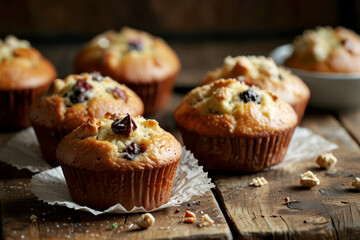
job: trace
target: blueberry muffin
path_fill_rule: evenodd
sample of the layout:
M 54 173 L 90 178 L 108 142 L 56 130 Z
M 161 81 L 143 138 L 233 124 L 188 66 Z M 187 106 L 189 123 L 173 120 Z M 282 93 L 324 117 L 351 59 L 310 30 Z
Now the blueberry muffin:
M 244 82 L 248 85 L 255 85 L 262 89 L 270 91 L 279 96 L 279 98 L 288 103 L 293 107 L 298 116 L 298 123 L 300 123 L 310 97 L 310 91 L 304 82 L 298 77 L 287 70 L 276 65 L 273 59 L 260 56 L 239 56 L 234 58 L 230 57 L 225 58 L 223 66 L 212 71 L 207 74 L 203 83 L 203 85 L 222 78 L 234 78 L 240 81 Z
M 55 155 L 56 148 L 61 139 L 66 135 L 86 121 L 89 117 L 102 118 L 106 112 L 119 113 L 129 113 L 134 116 L 143 114 L 143 104 L 140 98 L 130 89 L 124 85 L 120 84 L 108 77 L 104 77 L 95 72 L 90 74 L 70 75 L 63 80 L 57 79 L 47 93 L 36 101 L 31 107 L 30 116 L 30 120 L 39 141 L 42 154 L 46 161 L 55 166 L 58 165 Z
M 330 27 L 319 27 L 314 30 L 306 30 L 302 35 L 297 37 L 293 43 L 293 47 L 294 49 L 292 55 L 285 61 L 284 65 L 291 68 L 310 71 L 334 73 L 360 73 L 360 37 L 354 32 L 348 29 L 342 27 L 338 27 L 334 29 Z
M 234 79 L 222 79 L 196 88 L 187 94 L 175 111 L 175 120 L 179 127 L 185 145 L 207 170 L 221 170 L 241 172 L 250 172 L 259 171 L 280 163 L 284 157 L 290 140 L 297 123 L 297 116 L 292 107 L 272 93 L 253 86 L 249 86 Z
M 182 154 L 181 144 L 169 133 L 160 128 L 155 120 L 147 120 L 142 117 L 132 117 L 128 114 L 120 115 L 106 114 L 104 118 L 98 120 L 92 118 L 65 137 L 60 143 L 56 153 L 57 158 L 63 170 L 72 199 L 78 204 L 102 210 L 119 203 L 128 211 L 136 207 L 143 207 L 148 211 L 169 201 L 178 164 Z
M 36 49 L 32 48 L 29 42 L 24 40 L 20 40 L 13 36 L 7 36 L 3 42 L 0 38 L 0 125 L 13 128 L 24 128 L 30 126 L 29 117 L 29 110 L 31 103 L 35 100 L 38 95 L 47 90 L 56 77 L 56 71 L 52 64 L 39 53 Z
M 139 31 L 129 28 L 124 28 L 119 32 L 109 31 L 99 35 L 89 42 L 77 55 L 74 62 L 75 72 L 81 72 L 98 71 L 103 74 L 111 77 L 118 82 L 125 84 L 136 92 L 141 98 L 145 105 L 145 114 L 151 114 L 157 112 L 165 107 L 171 95 L 175 79 L 180 69 L 180 63 L 178 58 L 174 51 L 161 39 L 153 36 L 145 32 Z

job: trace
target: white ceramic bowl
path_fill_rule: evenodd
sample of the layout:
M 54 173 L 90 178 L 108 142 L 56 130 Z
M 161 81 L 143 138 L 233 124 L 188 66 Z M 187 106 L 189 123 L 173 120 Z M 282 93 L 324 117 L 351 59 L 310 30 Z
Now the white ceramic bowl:
M 290 68 L 290 70 L 301 78 L 307 85 L 311 91 L 311 95 L 309 103 L 310 106 L 332 109 L 339 109 L 359 107 L 360 105 L 360 73 L 353 74 L 347 73 L 324 73 L 307 71 Z M 278 65 L 282 65 L 288 57 L 292 54 L 293 50 L 292 44 L 286 44 L 274 49 L 269 55 Z

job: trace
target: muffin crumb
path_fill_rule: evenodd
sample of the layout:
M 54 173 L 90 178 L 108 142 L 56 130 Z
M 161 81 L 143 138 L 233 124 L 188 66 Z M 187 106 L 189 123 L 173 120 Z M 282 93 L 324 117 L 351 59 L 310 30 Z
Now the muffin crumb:
M 194 213 L 190 211 L 186 211 L 185 214 L 184 222 L 187 223 L 195 223 L 196 221 L 196 217 L 195 213 Z
M 37 216 L 33 214 L 30 216 L 30 221 L 33 223 L 37 221 Z
M 360 190 L 360 178 L 359 177 L 355 177 L 355 179 L 353 180 L 352 187 L 353 185 L 355 189 Z
M 146 229 L 150 227 L 155 223 L 155 219 L 152 214 L 148 213 L 144 213 L 146 214 L 143 214 L 137 219 L 135 223 L 141 228 L 144 229 Z
M 320 184 L 320 181 L 314 173 L 310 171 L 304 172 L 306 173 L 301 174 L 300 178 L 300 182 L 301 186 L 312 188 L 310 187 L 314 187 Z
M 214 220 L 210 218 L 211 217 L 207 214 L 205 214 L 204 216 L 203 214 L 202 220 L 203 218 L 203 222 L 199 223 L 198 226 L 199 227 L 201 228 L 204 227 L 210 226 L 214 224 Z
M 264 186 L 262 185 L 268 184 L 268 181 L 263 177 L 259 177 L 252 179 L 252 180 L 249 184 L 250 186 L 259 187 Z
M 337 162 L 337 159 L 332 153 L 328 152 L 323 152 L 325 153 L 321 153 L 317 158 L 316 163 L 322 168 L 330 169 L 334 167 Z

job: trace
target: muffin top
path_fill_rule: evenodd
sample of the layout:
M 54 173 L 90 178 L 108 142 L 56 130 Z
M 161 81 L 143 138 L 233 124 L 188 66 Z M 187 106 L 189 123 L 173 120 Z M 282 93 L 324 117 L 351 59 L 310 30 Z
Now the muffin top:
M 47 60 L 35 49 L 31 47 L 29 42 L 24 40 L 20 40 L 15 37 L 10 35 L 5 38 L 3 42 L 0 38 L 0 90 L 12 90 L 34 88 L 50 84 L 56 77 L 56 72 L 52 64 Z
M 343 73 L 360 72 L 360 37 L 353 31 L 340 27 L 334 29 L 330 27 L 319 27 L 314 30 L 306 30 L 302 35 L 297 37 L 294 42 L 293 45 L 294 50 L 291 56 L 285 61 L 284 65 L 289 67 L 311 71 L 328 72 L 336 72 Z
M 270 92 L 255 87 L 251 87 L 234 79 L 222 79 L 196 88 L 187 94 L 175 111 L 175 119 L 178 124 L 190 131 L 193 131 L 206 136 L 222 136 L 226 137 L 233 136 L 263 137 L 280 132 L 286 131 L 295 126 L 297 122 L 297 116 L 291 106 Z
M 160 128 L 157 121 L 143 118 L 144 117 L 131 117 L 129 114 L 125 115 L 118 115 L 107 113 L 104 118 L 97 120 L 94 118 L 89 118 L 87 122 L 82 125 L 65 137 L 59 144 L 56 155 L 60 162 L 71 167 L 84 168 L 95 171 L 122 169 L 132 171 L 137 169 L 154 168 L 169 164 L 179 160 L 182 154 L 182 149 L 180 143 L 169 133 Z
M 283 68 L 276 65 L 272 58 L 268 58 L 261 56 L 245 56 L 231 57 L 229 56 L 224 59 L 224 65 L 221 67 L 207 73 L 203 85 L 219 79 L 234 78 L 249 85 L 255 85 L 262 89 L 268 90 L 278 95 L 283 100 L 291 104 L 295 103 L 305 98 L 309 98 L 310 94 L 310 91 L 300 78 Z
M 130 28 L 124 27 L 120 32 L 108 31 L 99 35 L 90 41 L 79 53 L 76 57 L 74 62 L 75 70 L 79 72 L 90 71 L 98 71 L 119 81 L 128 81 L 133 83 L 154 82 L 175 74 L 179 71 L 180 67 L 179 59 L 172 49 L 161 39 L 153 36 L 145 32 L 135 30 Z
M 142 115 L 144 108 L 141 99 L 130 89 L 124 85 L 120 84 L 108 77 L 102 77 L 99 73 L 95 72 L 90 74 L 86 73 L 78 75 L 70 75 L 63 80 L 59 79 L 55 80 L 49 91 L 32 105 L 30 113 L 30 121 L 34 124 L 43 126 L 49 128 L 64 129 L 66 133 L 71 131 L 86 121 L 89 117 L 102 118 L 106 112 L 121 113 L 129 113 L 133 115 Z

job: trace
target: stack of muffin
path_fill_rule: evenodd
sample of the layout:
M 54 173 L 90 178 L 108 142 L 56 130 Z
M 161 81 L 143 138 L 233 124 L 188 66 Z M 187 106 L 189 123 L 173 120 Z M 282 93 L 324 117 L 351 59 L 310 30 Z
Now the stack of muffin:
M 44 159 L 52 165 L 61 165 L 72 197 L 75 202 L 99 209 L 105 209 L 120 202 L 128 211 L 135 207 L 144 207 L 147 211 L 168 201 L 182 151 L 180 143 L 169 133 L 160 128 L 156 121 L 143 118 L 141 114 L 151 114 L 161 111 L 169 100 L 180 65 L 178 57 L 163 40 L 133 29 L 125 28 L 118 32 L 110 31 L 93 38 L 77 55 L 74 62 L 76 74 L 54 81 L 56 74 L 53 66 L 25 41 L 10 37 L 0 44 L 0 94 L 2 98 L 1 125 L 24 127 L 28 126 L 28 116 L 38 138 Z M 301 121 L 310 96 L 309 90 L 302 80 L 287 70 L 276 65 L 272 59 L 259 56 L 226 57 L 223 66 L 207 73 L 201 86 L 197 87 L 187 94 L 175 111 L 174 116 L 182 135 L 184 144 L 207 170 L 243 172 L 259 171 L 280 163 L 283 159 L 295 128 Z M 297 66 L 307 55 L 303 52 L 292 57 L 286 62 L 290 66 Z M 37 96 L 52 84 L 44 95 Z M 315 37 L 306 37 L 312 41 Z M 307 44 L 302 40 L 300 45 Z

